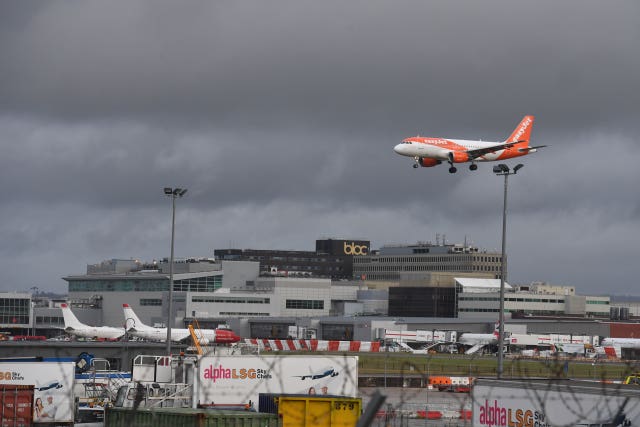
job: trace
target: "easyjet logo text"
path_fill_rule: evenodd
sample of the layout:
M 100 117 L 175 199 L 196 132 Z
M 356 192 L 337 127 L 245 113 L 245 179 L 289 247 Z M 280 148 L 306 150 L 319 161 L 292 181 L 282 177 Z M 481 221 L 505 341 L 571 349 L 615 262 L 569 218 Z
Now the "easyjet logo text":
M 344 254 L 347 255 L 364 255 L 368 254 L 368 250 L 369 248 L 365 245 L 356 245 L 354 241 L 349 244 L 346 242 L 343 243 L 344 250 Z
M 529 409 L 519 409 L 506 408 L 499 406 L 498 401 L 494 400 L 493 404 L 490 404 L 488 400 L 485 400 L 485 404 L 479 408 L 479 424 L 491 427 L 495 426 L 514 427 L 547 427 L 549 426 L 543 413 Z
M 513 141 L 518 141 L 522 135 L 523 135 L 530 124 L 531 122 L 531 118 L 527 117 L 523 122 L 516 133 L 514 134 Z
M 218 380 L 222 379 L 237 380 L 271 379 L 272 377 L 268 370 L 249 368 L 225 368 L 221 365 L 215 367 L 212 365 L 204 369 L 204 379 L 211 379 L 214 383 Z

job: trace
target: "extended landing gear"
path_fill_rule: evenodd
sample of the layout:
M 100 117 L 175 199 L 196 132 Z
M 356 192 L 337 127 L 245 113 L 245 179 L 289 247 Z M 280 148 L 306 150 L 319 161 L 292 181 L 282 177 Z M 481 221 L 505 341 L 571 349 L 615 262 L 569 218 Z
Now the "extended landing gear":
M 469 169 L 473 171 L 477 170 L 478 166 L 476 164 L 472 163 L 469 167 Z
M 449 173 L 453 173 L 452 174 L 457 172 L 457 168 L 452 165 L 449 169 Z
M 417 168 L 420 166 L 416 163 L 412 165 L 413 168 Z

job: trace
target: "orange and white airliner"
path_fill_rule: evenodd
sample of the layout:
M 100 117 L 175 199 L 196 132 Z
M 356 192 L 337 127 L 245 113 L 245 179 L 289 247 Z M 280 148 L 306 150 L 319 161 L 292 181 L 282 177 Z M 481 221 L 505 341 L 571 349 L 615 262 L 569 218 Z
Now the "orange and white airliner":
M 393 148 L 395 152 L 404 156 L 413 157 L 415 161 L 414 168 L 419 166 L 430 167 L 440 164 L 445 161 L 450 164 L 449 172 L 454 173 L 458 170 L 453 164 L 470 162 L 469 170 L 477 170 L 476 162 L 495 161 L 503 160 L 526 155 L 546 146 L 530 146 L 530 136 L 535 116 L 527 115 L 522 120 L 507 140 L 503 142 L 494 142 L 425 137 L 418 136 L 407 138 Z

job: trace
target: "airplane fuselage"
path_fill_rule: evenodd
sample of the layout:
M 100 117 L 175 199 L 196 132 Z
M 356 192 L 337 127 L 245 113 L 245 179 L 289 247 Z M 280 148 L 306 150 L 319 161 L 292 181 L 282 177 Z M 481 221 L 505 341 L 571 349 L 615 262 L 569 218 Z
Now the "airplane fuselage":
M 450 160 L 450 153 L 460 152 L 461 153 L 471 150 L 493 147 L 503 143 L 497 142 L 451 139 L 422 137 L 414 137 L 405 139 L 402 143 L 395 146 L 394 151 L 401 155 L 409 157 L 428 158 L 446 161 Z M 521 152 L 513 147 L 487 153 L 473 160 L 477 162 L 493 161 L 522 156 L 535 151 L 535 149 L 527 152 Z
M 129 335 L 149 340 L 160 341 L 166 341 L 167 337 L 167 328 L 158 328 L 146 325 L 139 319 L 129 304 L 123 304 L 123 308 L 125 319 L 125 324 Z M 201 344 L 205 344 L 209 343 L 216 344 L 230 344 L 240 341 L 241 338 L 232 331 L 227 329 L 196 329 L 195 333 Z M 190 338 L 191 334 L 190 330 L 185 328 L 171 328 L 171 342 L 179 342 Z
M 493 344 L 497 344 L 498 340 L 496 334 L 489 334 L 467 333 L 463 333 L 459 340 L 459 344 L 468 345 L 475 345 L 482 344 L 486 345 Z
M 604 338 L 600 343 L 601 347 L 618 346 L 622 348 L 640 349 L 640 338 Z
M 124 335 L 124 328 L 118 328 L 105 326 L 101 327 L 86 326 L 82 327 L 69 327 L 65 328 L 65 332 L 79 337 L 88 338 L 118 339 Z
M 209 343 L 224 344 L 239 342 L 240 338 L 236 334 L 229 330 L 219 329 L 214 330 L 210 329 L 197 330 L 196 335 L 202 340 L 207 340 Z M 130 335 L 149 340 L 160 341 L 166 341 L 167 335 L 167 328 L 143 328 L 139 329 L 131 328 L 126 332 Z M 171 328 L 171 338 L 172 342 L 179 342 L 189 338 L 191 333 L 188 329 L 180 328 Z

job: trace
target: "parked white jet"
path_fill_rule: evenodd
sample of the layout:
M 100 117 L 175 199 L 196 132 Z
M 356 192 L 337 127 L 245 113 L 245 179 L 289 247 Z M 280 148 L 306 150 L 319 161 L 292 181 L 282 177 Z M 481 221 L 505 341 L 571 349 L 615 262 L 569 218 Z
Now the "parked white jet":
M 65 325 L 65 332 L 79 337 L 109 339 L 118 339 L 124 336 L 125 332 L 124 328 L 120 328 L 107 326 L 91 326 L 81 323 L 73 313 L 67 304 L 61 304 L 61 307 Z
M 640 349 L 640 338 L 612 338 L 608 337 L 603 339 L 599 344 L 603 347 L 613 347 L 618 346 L 622 348 Z
M 490 334 L 474 333 L 463 333 L 458 340 L 458 344 L 466 346 L 471 346 L 465 352 L 465 354 L 473 354 L 479 351 L 485 347 L 489 345 L 497 345 L 499 338 L 499 323 L 496 323 L 494 332 Z
M 145 339 L 157 341 L 166 341 L 167 335 L 167 328 L 158 328 L 146 325 L 140 320 L 131 307 L 127 304 L 123 304 L 123 308 L 125 320 L 125 325 L 128 334 Z M 200 329 L 195 331 L 199 338 L 200 344 L 228 344 L 240 341 L 240 337 L 236 335 L 233 331 L 225 329 Z M 171 328 L 171 342 L 178 342 L 183 341 L 191 337 L 189 329 L 183 328 Z
M 499 335 L 497 330 L 496 332 L 490 334 L 474 333 L 463 333 L 459 339 L 458 343 L 464 345 L 471 345 L 469 346 L 482 345 L 497 344 Z

